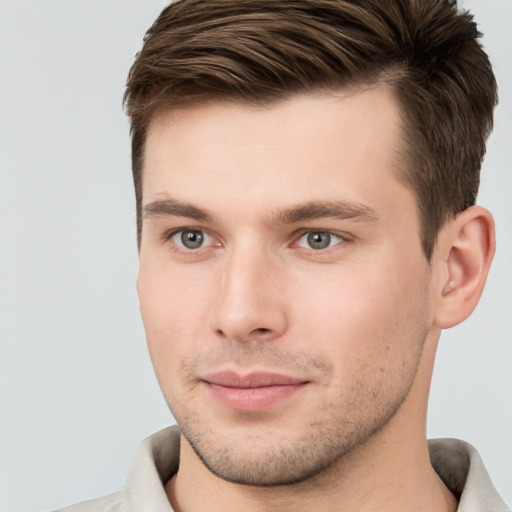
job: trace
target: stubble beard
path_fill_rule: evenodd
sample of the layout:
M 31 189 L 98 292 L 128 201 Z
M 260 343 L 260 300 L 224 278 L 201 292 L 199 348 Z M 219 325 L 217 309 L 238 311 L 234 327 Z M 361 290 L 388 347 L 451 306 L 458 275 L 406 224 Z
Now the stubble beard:
M 187 404 L 167 402 L 185 439 L 208 470 L 215 475 L 227 481 L 248 486 L 266 487 L 287 486 L 313 480 L 335 468 L 342 470 L 347 455 L 366 443 L 374 434 L 382 430 L 395 415 L 408 395 L 417 372 L 426 335 L 422 334 L 410 343 L 416 347 L 409 362 L 407 374 L 398 378 L 399 387 L 390 387 L 377 380 L 370 389 L 366 377 L 376 370 L 371 364 L 361 370 L 362 377 L 355 383 L 342 401 L 335 403 L 324 403 L 320 415 L 300 430 L 304 433 L 295 437 L 292 430 L 287 430 L 292 435 L 273 435 L 274 431 L 263 422 L 255 419 L 253 427 L 246 430 L 247 436 L 241 439 L 230 439 L 228 432 L 213 428 L 214 422 L 201 418 L 197 412 L 188 409 Z M 247 415 L 242 422 L 247 426 Z
M 297 438 L 288 445 L 276 445 L 270 441 L 271 446 L 258 452 L 238 449 L 226 440 L 216 445 L 214 439 L 220 437 L 208 432 L 199 432 L 186 423 L 179 425 L 183 435 L 205 467 L 216 476 L 233 483 L 250 486 L 263 487 L 289 486 L 313 480 L 317 477 L 342 464 L 347 455 L 366 442 L 371 435 L 385 426 L 396 411 L 392 410 L 382 422 L 364 430 L 355 425 L 345 425 L 333 430 L 326 425 L 312 424 L 309 430 L 314 433 Z

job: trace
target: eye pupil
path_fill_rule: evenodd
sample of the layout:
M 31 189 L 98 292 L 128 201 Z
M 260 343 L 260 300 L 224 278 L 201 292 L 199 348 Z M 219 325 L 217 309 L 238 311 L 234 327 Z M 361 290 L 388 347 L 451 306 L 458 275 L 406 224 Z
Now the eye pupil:
M 198 231 L 184 230 L 181 235 L 181 241 L 186 248 L 190 249 L 194 249 L 198 248 L 202 245 L 204 240 L 204 236 L 202 232 Z
M 329 233 L 321 232 L 313 232 L 308 234 L 307 241 L 310 247 L 314 249 L 323 249 L 329 246 L 331 242 L 331 237 Z

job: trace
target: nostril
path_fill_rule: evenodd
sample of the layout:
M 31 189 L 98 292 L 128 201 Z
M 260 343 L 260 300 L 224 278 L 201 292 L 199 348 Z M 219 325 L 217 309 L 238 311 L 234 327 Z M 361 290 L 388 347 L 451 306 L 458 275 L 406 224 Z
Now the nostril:
M 252 334 L 265 334 L 271 331 L 267 328 L 257 328 L 252 331 Z

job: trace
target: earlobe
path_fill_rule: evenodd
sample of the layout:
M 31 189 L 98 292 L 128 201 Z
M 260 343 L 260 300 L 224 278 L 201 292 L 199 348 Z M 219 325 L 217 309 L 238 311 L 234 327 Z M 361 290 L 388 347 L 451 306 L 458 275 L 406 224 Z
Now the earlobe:
M 459 214 L 441 233 L 436 256 L 440 261 L 438 288 L 436 292 L 436 304 L 435 325 L 440 328 L 447 328 L 452 327 L 460 323 L 470 315 L 476 306 L 483 290 L 495 250 L 495 234 L 493 217 L 488 210 L 479 206 L 472 206 Z

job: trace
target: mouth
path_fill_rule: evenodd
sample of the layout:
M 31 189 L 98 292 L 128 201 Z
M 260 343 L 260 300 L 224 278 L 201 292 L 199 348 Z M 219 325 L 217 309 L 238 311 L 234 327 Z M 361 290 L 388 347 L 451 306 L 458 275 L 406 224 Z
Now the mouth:
M 257 412 L 266 410 L 296 393 L 305 387 L 310 381 L 284 375 L 266 372 L 255 372 L 243 375 L 233 372 L 217 372 L 209 375 L 202 379 L 212 396 L 225 407 L 239 412 Z

